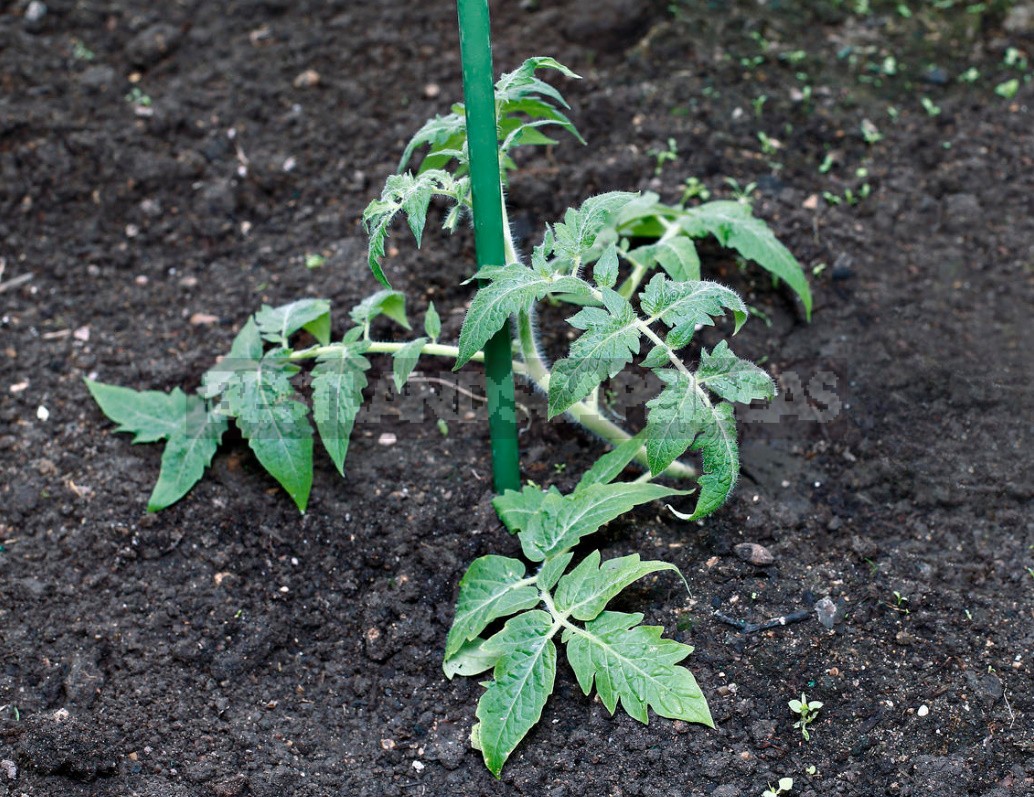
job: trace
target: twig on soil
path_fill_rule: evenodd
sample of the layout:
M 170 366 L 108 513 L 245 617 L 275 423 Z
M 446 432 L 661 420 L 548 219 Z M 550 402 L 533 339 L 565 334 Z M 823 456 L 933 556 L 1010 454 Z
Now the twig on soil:
M 31 280 L 33 277 L 33 273 L 25 273 L 0 284 L 0 294 L 15 288 Z
M 813 613 L 809 610 L 800 610 L 759 623 L 752 623 L 734 618 L 716 610 L 713 615 L 719 620 L 735 627 L 743 634 L 753 633 L 805 620 Z

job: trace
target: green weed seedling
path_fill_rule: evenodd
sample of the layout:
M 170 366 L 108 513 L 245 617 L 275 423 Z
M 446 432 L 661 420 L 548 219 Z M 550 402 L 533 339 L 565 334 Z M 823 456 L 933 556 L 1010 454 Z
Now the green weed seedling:
M 311 492 L 316 437 L 341 475 L 374 354 L 391 356 L 395 388 L 401 392 L 423 356 L 450 359 L 457 367 L 484 360 L 484 344 L 512 321 L 517 329 L 514 370 L 547 395 L 549 418 L 564 415 L 616 447 L 593 467 L 569 496 L 532 486 L 497 497 L 495 508 L 537 570 L 529 577 L 524 562 L 500 555 L 474 561 L 461 583 L 455 621 L 445 647 L 446 674 L 494 673 L 478 706 L 474 743 L 495 775 L 534 723 L 553 686 L 559 640 L 584 692 L 594 689 L 611 712 L 620 703 L 631 716 L 646 723 L 649 709 L 662 716 L 711 724 L 706 703 L 690 672 L 679 665 L 691 648 L 660 636 L 660 628 L 639 625 L 643 615 L 604 611 L 608 601 L 639 578 L 674 567 L 629 556 L 605 561 L 592 552 L 570 570 L 578 541 L 636 505 L 689 492 L 650 483 L 658 475 L 696 479 L 695 505 L 685 518 L 700 519 L 721 507 L 736 482 L 739 460 L 733 404 L 772 398 L 775 385 L 764 371 L 735 355 L 723 339 L 710 349 L 693 345 L 700 329 L 731 315 L 733 335 L 749 317 L 748 307 L 733 290 L 702 278 L 696 240 L 711 236 L 789 285 L 811 317 L 811 293 L 800 265 L 744 201 L 713 201 L 690 207 L 663 204 L 653 193 L 614 192 L 593 196 L 548 227 L 528 258 L 521 257 L 505 223 L 505 262 L 479 268 L 475 293 L 455 344 L 440 343 L 441 321 L 433 304 L 424 313 L 423 335 L 383 341 L 372 337 L 373 320 L 385 317 L 410 334 L 405 296 L 391 286 L 383 267 L 387 239 L 398 216 L 404 217 L 419 246 L 433 200 L 444 205 L 444 228 L 451 233 L 473 213 L 464 106 L 458 104 L 422 126 L 404 150 L 398 169 L 362 216 L 369 238 L 368 265 L 382 288 L 349 310 L 344 334 L 334 339 L 330 302 L 314 298 L 258 310 L 239 330 L 227 355 L 206 373 L 195 393 L 141 391 L 90 381 L 86 385 L 104 413 L 137 442 L 165 442 L 160 473 L 147 507 L 155 512 L 181 499 L 203 475 L 231 421 L 236 425 L 259 461 L 304 512 Z M 537 76 L 546 69 L 575 80 L 578 76 L 552 58 L 536 56 L 495 84 L 501 183 L 515 167 L 515 148 L 556 143 L 544 130 L 563 130 L 580 140 L 560 91 Z M 633 365 L 656 375 L 660 392 L 646 403 L 646 427 L 633 435 L 606 412 L 607 381 Z M 566 356 L 550 364 L 536 335 L 537 305 L 544 301 L 573 306 L 568 324 L 578 332 Z M 614 480 L 633 461 L 648 471 L 633 483 Z M 502 629 L 483 637 L 491 624 L 509 617 Z M 696 456 L 695 466 L 681 461 L 687 453 Z
M 794 782 L 792 778 L 784 777 L 779 779 L 777 786 L 773 787 L 769 784 L 768 788 L 762 793 L 762 797 L 779 797 L 788 793 L 792 790 Z
M 805 694 L 803 692 L 800 700 L 792 700 L 788 702 L 788 706 L 793 713 L 800 717 L 793 727 L 800 729 L 802 736 L 805 741 L 810 741 L 810 734 L 808 730 L 808 726 L 815 721 L 818 711 L 822 708 L 823 703 L 818 701 L 808 701 Z

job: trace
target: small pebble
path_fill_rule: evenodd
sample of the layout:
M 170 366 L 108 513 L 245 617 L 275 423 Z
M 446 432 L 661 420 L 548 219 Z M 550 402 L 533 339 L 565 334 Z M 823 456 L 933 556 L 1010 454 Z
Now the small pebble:
M 832 629 L 839 619 L 839 608 L 833 600 L 828 595 L 815 604 L 816 617 L 823 626 L 828 629 Z
M 50 415 L 49 411 L 46 407 L 41 405 L 37 408 L 36 417 L 41 421 L 45 422 L 49 419 Z
M 378 444 L 385 446 L 391 446 L 397 443 L 397 438 L 394 433 L 386 432 L 380 435 L 378 439 Z
M 397 746 L 394 740 L 389 738 L 385 738 L 380 740 L 380 746 L 385 750 L 392 750 Z
M 297 75 L 293 82 L 294 87 L 299 88 L 311 88 L 319 85 L 321 80 L 319 73 L 316 70 L 308 69 Z
M 929 709 L 927 705 L 923 704 L 918 709 L 916 714 L 920 717 L 926 717 L 929 713 Z
M 413 769 L 417 772 L 421 772 L 425 769 L 425 765 L 419 761 L 413 761 L 412 764 Z
M 734 551 L 739 558 L 752 564 L 758 566 L 765 566 L 774 563 L 775 559 L 774 555 L 765 547 L 756 543 L 743 543 L 735 546 Z
M 89 326 L 82 326 L 73 331 L 73 337 L 77 340 L 84 342 L 89 341 L 90 335 L 90 330 Z
M 0 768 L 4 773 L 8 780 L 12 781 L 16 780 L 18 771 L 16 764 L 11 760 L 5 759 L 0 762 Z
M 218 316 L 199 312 L 198 312 L 191 315 L 189 321 L 190 325 L 203 326 L 208 326 L 216 324 L 219 320 Z
M 26 29 L 32 32 L 38 32 L 42 27 L 42 22 L 48 11 L 47 6 L 39 0 L 32 0 L 27 7 L 24 14 L 24 21 Z
M 440 94 L 441 90 L 439 85 L 435 83 L 429 83 L 424 86 L 423 92 L 425 97 L 432 99 L 437 98 Z

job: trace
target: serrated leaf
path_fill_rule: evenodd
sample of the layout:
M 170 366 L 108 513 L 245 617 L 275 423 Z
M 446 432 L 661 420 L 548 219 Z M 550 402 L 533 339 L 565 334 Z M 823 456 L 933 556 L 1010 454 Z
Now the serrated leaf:
M 218 396 L 236 373 L 253 369 L 262 356 L 264 346 L 261 334 L 253 316 L 245 323 L 232 342 L 230 352 L 202 376 L 201 386 L 198 391 L 201 396 L 210 400 Z
M 543 564 L 537 576 L 537 585 L 540 590 L 547 591 L 552 590 L 563 573 L 565 572 L 573 557 L 573 552 L 566 552 L 554 556 L 546 560 Z
M 584 631 L 570 636 L 566 652 L 581 688 L 586 695 L 591 693 L 594 683 L 602 703 L 613 714 L 620 703 L 628 714 L 644 724 L 649 722 L 648 708 L 660 716 L 714 726 L 706 700 L 689 670 L 676 665 L 692 652 L 692 647 L 661 637 L 663 630 L 660 626 L 638 626 L 644 615 L 613 612 L 605 612 L 587 624 Z
M 657 273 L 640 294 L 641 307 L 651 318 L 658 319 L 673 329 L 667 342 L 673 348 L 680 348 L 688 344 L 698 326 L 714 325 L 713 319 L 722 316 L 726 308 L 732 311 L 735 321 L 734 334 L 748 318 L 747 307 L 735 292 L 717 283 L 708 281 L 674 282 Z
M 646 267 L 658 265 L 676 282 L 700 280 L 700 259 L 695 245 L 691 239 L 681 235 L 655 243 L 639 247 L 629 253 L 631 258 Z
M 548 294 L 565 292 L 580 293 L 590 292 L 588 286 L 581 280 L 571 277 L 556 277 L 537 273 L 519 263 L 500 267 L 488 267 L 480 269 L 475 276 L 486 283 L 479 288 L 464 319 L 459 341 L 459 353 L 456 364 L 457 369 L 470 360 L 498 330 L 502 328 L 513 314 L 530 310 L 536 302 Z
M 602 288 L 612 288 L 615 284 L 617 280 L 619 263 L 618 258 L 617 248 L 615 244 L 610 244 L 596 262 L 593 271 L 593 278 L 597 285 Z
M 714 235 L 722 245 L 735 249 L 745 258 L 756 262 L 774 276 L 785 281 L 801 299 L 809 319 L 812 307 L 812 297 L 806 276 L 801 266 L 793 255 L 775 236 L 768 225 L 762 220 L 754 216 L 748 205 L 734 201 L 714 201 L 686 210 L 679 223 L 690 236 L 699 237 L 708 234 Z
M 591 485 L 570 495 L 563 495 L 557 492 L 546 494 L 537 512 L 528 519 L 525 527 L 518 534 L 524 554 L 529 560 L 538 562 L 574 547 L 583 537 L 596 531 L 605 524 L 640 504 L 674 495 L 685 495 L 686 491 L 648 483 L 612 483 Z
M 152 443 L 183 432 L 188 413 L 189 397 L 177 387 L 168 393 L 157 391 L 138 391 L 85 379 L 86 386 L 106 417 L 118 425 L 115 431 L 134 434 L 133 443 Z
M 594 245 L 602 232 L 610 229 L 613 218 L 626 206 L 639 198 L 639 193 L 621 192 L 610 192 L 589 198 L 577 209 L 568 209 L 562 222 L 552 226 L 554 238 L 553 252 L 556 258 L 567 261 L 584 260 L 591 257 Z
M 362 326 L 368 326 L 374 318 L 384 315 L 399 324 L 407 330 L 411 329 L 406 312 L 406 298 L 404 294 L 396 290 L 385 289 L 377 292 L 364 299 L 350 311 L 350 317 L 356 323 Z
M 369 238 L 368 263 L 374 275 L 386 288 L 391 288 L 380 264 L 385 254 L 385 245 L 392 221 L 400 211 L 407 215 L 409 226 L 419 246 L 426 218 L 427 208 L 433 196 L 444 196 L 458 202 L 462 200 L 461 189 L 465 194 L 465 188 L 451 175 L 440 169 L 429 169 L 416 175 L 410 173 L 389 175 L 380 198 L 370 203 L 364 211 L 362 219 Z
M 194 396 L 188 396 L 186 417 L 180 420 L 180 429 L 169 437 L 162 454 L 160 474 L 146 506 L 149 512 L 156 512 L 173 504 L 185 495 L 203 477 L 205 469 L 209 466 L 227 427 L 226 419 L 211 412 L 203 400 Z
M 645 576 L 658 571 L 679 571 L 674 565 L 658 561 L 641 561 L 638 554 L 608 560 L 602 563 L 599 551 L 593 551 L 573 570 L 560 579 L 554 594 L 554 600 L 557 610 L 582 621 L 593 620 L 603 611 L 607 603 L 626 587 Z
M 438 149 L 444 145 L 457 139 L 465 140 L 466 133 L 465 120 L 462 114 L 451 113 L 444 116 L 437 115 L 424 123 L 406 146 L 397 168 L 397 172 L 401 172 L 410 161 L 415 153 L 421 146 L 430 145 L 431 151 Z
M 659 369 L 654 372 L 666 386 L 659 395 L 647 402 L 646 448 L 648 465 L 654 476 L 661 473 L 688 449 L 707 424 L 710 414 L 706 399 L 687 375 L 673 369 Z
M 330 303 L 323 299 L 303 299 L 275 308 L 265 305 L 254 315 L 255 323 L 263 339 L 287 346 L 289 337 L 300 329 L 308 330 L 323 346 L 330 342 Z
M 466 676 L 473 676 L 494 668 L 499 658 L 499 654 L 490 650 L 486 651 L 485 645 L 488 640 L 477 638 L 464 643 L 454 655 L 443 662 L 443 670 L 446 678 L 450 680 L 457 675 Z
M 421 337 L 407 343 L 400 349 L 393 354 L 393 380 L 397 392 L 401 392 L 419 361 L 420 355 L 428 342 L 427 338 Z
M 307 419 L 309 409 L 298 399 L 289 378 L 298 369 L 282 359 L 279 352 L 271 352 L 251 370 L 236 373 L 224 391 L 222 404 L 236 420 L 238 426 L 261 464 L 282 485 L 302 512 L 306 507 L 312 481 L 313 431 Z
M 594 484 L 606 484 L 612 482 L 636 456 L 644 445 L 645 431 L 641 431 L 636 435 L 621 443 L 612 450 L 600 457 L 582 477 L 575 489 L 576 492 Z
M 640 363 L 641 368 L 654 369 L 669 365 L 671 361 L 669 354 L 671 350 L 667 345 L 657 345 L 652 348 L 642 360 Z
M 496 619 L 533 607 L 539 603 L 539 591 L 534 585 L 534 579 L 526 578 L 526 566 L 517 559 L 494 555 L 488 555 L 476 559 L 468 568 L 461 581 L 454 620 L 446 639 L 445 657 L 447 661 L 458 652 L 465 643 L 479 635 L 489 623 Z
M 540 69 L 552 69 L 569 78 L 580 80 L 580 76 L 551 57 L 535 56 L 527 59 L 516 69 L 511 72 L 503 73 L 495 85 L 496 102 L 503 104 L 520 100 L 536 94 L 549 98 L 563 107 L 569 107 L 557 89 L 536 77 L 535 72 Z
M 437 341 L 441 333 L 441 320 L 433 302 L 429 302 L 428 308 L 425 314 L 424 324 L 424 328 L 427 335 L 432 341 Z
M 602 380 L 617 375 L 640 351 L 640 337 L 639 318 L 629 302 L 607 287 L 602 291 L 605 308 L 586 307 L 568 320 L 571 325 L 587 331 L 571 345 L 570 356 L 557 362 L 554 366 L 550 379 L 548 393 L 548 416 L 552 418 L 565 411 L 573 404 L 587 396 Z
M 322 442 L 340 474 L 344 475 L 344 464 L 354 423 L 363 401 L 362 391 L 368 386 L 366 371 L 372 366 L 363 354 L 370 345 L 364 341 L 357 341 L 320 357 L 312 373 L 313 405 L 313 415 Z
M 688 377 L 679 371 L 663 369 L 655 372 L 667 386 L 658 397 L 648 402 L 647 437 L 647 458 L 652 474 L 660 473 L 688 449 L 702 454 L 703 473 L 698 479 L 700 493 L 693 515 L 676 514 L 685 519 L 697 519 L 711 513 L 724 503 L 738 476 L 739 462 L 733 406 L 726 402 L 712 406 Z
M 770 399 L 775 396 L 775 385 L 767 373 L 753 364 L 736 356 L 729 347 L 726 341 L 720 341 L 709 354 L 706 349 L 701 349 L 701 360 L 695 376 L 699 384 L 703 384 L 710 390 L 728 401 L 748 403 L 754 400 Z
M 501 495 L 494 498 L 492 503 L 500 519 L 511 533 L 516 533 L 525 528 L 532 518 L 540 509 L 547 495 L 551 493 L 560 494 L 556 487 L 551 487 L 548 492 L 531 485 L 526 485 L 519 491 L 508 489 Z
M 511 618 L 500 633 L 493 637 L 486 651 L 500 654 L 493 673 L 494 677 L 479 701 L 476 714 L 480 724 L 478 738 L 486 765 L 497 778 L 506 760 L 531 728 L 537 723 L 553 687 L 556 671 L 556 647 L 552 640 L 553 622 L 547 613 L 536 610 Z

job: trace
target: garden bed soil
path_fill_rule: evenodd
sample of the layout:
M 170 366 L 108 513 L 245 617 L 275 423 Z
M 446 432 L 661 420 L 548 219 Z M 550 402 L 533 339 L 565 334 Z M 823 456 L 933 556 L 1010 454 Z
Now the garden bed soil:
M 814 276 L 815 312 L 810 324 L 785 290 L 711 246 L 704 271 L 737 287 L 758 313 L 737 338 L 736 353 L 762 359 L 783 390 L 775 410 L 741 412 L 744 475 L 730 504 L 704 522 L 688 524 L 651 505 L 613 523 L 598 537 L 606 556 L 636 552 L 678 564 L 691 588 L 663 575 L 642 582 L 617 603 L 697 648 L 689 662 L 710 701 L 717 729 L 655 719 L 647 728 L 584 697 L 564 665 L 544 717 L 495 782 L 467 742 L 480 689 L 476 679 L 444 680 L 440 659 L 460 576 L 475 556 L 519 550 L 491 513 L 486 425 L 476 401 L 449 419 L 448 437 L 421 407 L 433 384 L 391 401 L 384 362 L 376 366 L 379 418 L 361 418 L 343 481 L 321 453 L 309 512 L 300 515 L 236 437 L 186 500 L 155 516 L 144 511 L 161 452 L 117 436 L 85 392 L 84 376 L 141 389 L 191 388 L 256 307 L 316 295 L 334 300 L 338 333 L 346 309 L 373 289 L 359 217 L 420 122 L 461 96 L 454 7 L 448 2 L 46 0 L 42 3 L 0 2 L 0 349 L 0 797 L 497 796 L 753 797 L 787 775 L 799 796 L 961 794 L 1001 797 L 1034 793 L 1034 545 L 1031 394 L 1034 290 L 1034 88 L 1019 56 L 1034 57 L 1030 10 L 919 7 L 908 16 L 879 1 L 868 15 L 834 2 L 503 2 L 493 6 L 497 68 L 510 69 L 532 54 L 553 54 L 585 77 L 562 83 L 588 147 L 570 142 L 525 156 L 508 190 L 518 234 L 528 240 L 569 204 L 606 189 L 652 189 L 674 202 L 691 176 L 720 196 L 755 181 L 755 208 Z M 443 242 L 430 230 L 420 253 L 400 228 L 386 267 L 418 318 L 433 297 L 450 338 L 459 331 L 473 254 L 469 233 Z M 602 448 L 571 426 L 536 418 L 522 436 L 524 477 L 569 490 Z M 827 596 L 840 607 L 832 631 L 814 619 L 745 635 L 713 613 L 755 622 L 802 610 Z M 803 692 L 825 704 L 804 742 L 786 703 Z M 776 562 L 760 568 L 734 555 L 743 541 L 767 546 Z M 318 252 L 326 264 L 307 270 L 305 256 Z M 656 150 L 678 152 L 656 170 Z M 994 92 L 1015 76 L 1014 97 Z

